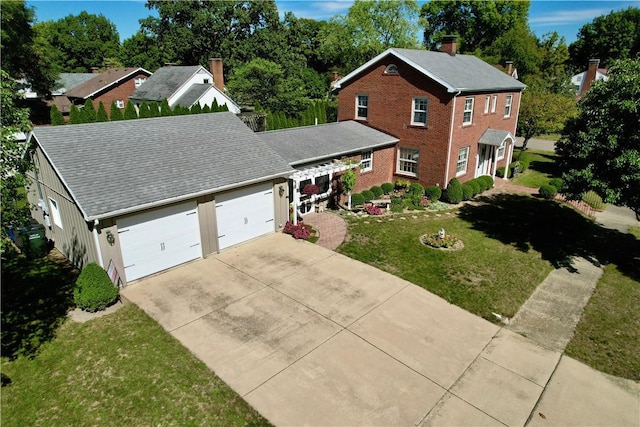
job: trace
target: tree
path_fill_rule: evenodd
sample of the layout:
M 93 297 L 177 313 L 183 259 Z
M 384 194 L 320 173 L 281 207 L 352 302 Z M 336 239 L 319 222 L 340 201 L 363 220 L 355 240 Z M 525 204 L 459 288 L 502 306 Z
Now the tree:
M 100 101 L 99 104 L 98 110 L 96 114 L 96 118 L 95 121 L 98 122 L 105 122 L 109 121 L 105 107 L 102 101 Z
M 134 104 L 129 100 L 126 105 L 124 114 L 123 116 L 124 120 L 126 120 L 137 119 L 138 117 Z
M 80 124 L 85 123 L 85 120 L 84 115 L 80 109 L 75 105 L 72 104 L 70 108 L 69 120 L 69 124 Z
M 514 65 L 517 69 L 520 76 L 526 82 L 529 76 L 540 74 L 540 67 L 542 59 L 542 55 L 538 44 L 538 40 L 530 29 L 525 25 L 519 24 L 507 30 L 489 45 L 483 49 L 476 49 L 474 54 L 483 58 L 486 62 L 497 64 L 503 64 L 509 60 L 513 61 Z
M 612 12 L 607 15 L 598 16 L 590 23 L 586 24 L 579 30 L 576 41 L 569 46 L 571 62 L 576 71 L 586 69 L 589 59 L 598 58 L 602 67 L 608 68 L 611 61 L 616 59 L 637 58 L 640 53 L 640 8 L 630 6 L 628 9 Z
M 92 123 L 96 121 L 96 112 L 94 107 L 93 102 L 91 99 L 87 99 L 82 110 L 82 113 L 84 117 L 84 122 L 87 123 Z
M 575 115 L 577 109 L 575 100 L 573 96 L 562 95 L 551 92 L 549 90 L 532 87 L 524 91 L 522 96 L 518 119 L 518 134 L 524 138 L 522 149 L 526 150 L 528 142 L 532 137 L 545 134 L 561 132 L 566 121 Z
M 347 195 L 347 207 L 350 211 L 351 207 L 351 192 L 355 187 L 357 180 L 357 176 L 354 169 L 348 169 L 341 177 L 341 181 L 342 189 Z
M 50 113 L 50 117 L 51 125 L 54 126 L 65 125 L 66 123 L 62 113 L 58 110 L 57 106 L 55 104 L 51 106 Z
M 118 108 L 116 102 L 112 101 L 110 108 L 110 112 L 109 117 L 110 121 L 119 121 L 124 119 L 123 114 L 120 108 Z
M 640 60 L 625 59 L 612 62 L 609 68 L 609 80 L 596 82 L 578 104 L 578 116 L 567 123 L 561 139 L 556 145 L 556 151 L 560 158 L 559 165 L 564 172 L 563 177 L 566 188 L 562 191 L 571 198 L 576 199 L 589 190 L 593 190 L 601 196 L 605 202 L 627 206 L 640 214 L 640 131 Z
M 158 103 L 156 101 L 152 101 L 149 103 L 149 107 L 150 117 L 154 118 L 160 116 L 160 111 Z
M 57 21 L 46 21 L 35 24 L 34 28 L 46 43 L 48 52 L 57 68 L 65 72 L 90 72 L 92 67 L 101 67 L 107 58 L 117 58 L 119 53 L 119 35 L 114 24 L 102 15 L 95 15 L 82 11 L 78 16 L 70 15 Z
M 167 99 L 163 99 L 160 106 L 160 115 L 164 117 L 172 115 L 172 111 Z
M 161 46 L 157 36 L 151 35 L 146 31 L 141 30 L 129 38 L 124 40 L 120 48 L 119 58 L 125 67 L 141 67 L 150 71 L 155 71 L 166 63 L 173 60 Z
M 28 109 L 17 108 L 17 103 L 20 98 L 15 81 L 4 71 L 0 69 L 0 105 L 2 113 L 0 117 L 0 149 L 0 170 L 2 203 L 0 207 L 0 213 L 2 244 L 2 252 L 4 252 L 8 227 L 17 228 L 28 224 L 30 220 L 30 210 L 26 198 L 26 188 L 27 180 L 26 173 L 31 167 L 24 155 L 24 146 L 16 140 L 16 135 L 20 132 L 27 133 L 31 127 L 28 117 Z
M 459 1 L 439 0 L 432 0 L 423 4 L 420 15 L 421 24 L 424 28 L 424 44 L 428 50 L 433 50 L 437 48 L 443 35 L 448 34 L 455 34 L 459 36 L 459 53 L 467 53 L 487 48 L 496 40 L 511 29 L 517 27 L 527 27 L 527 23 L 530 1 L 500 1 L 492 0 L 486 1 L 464 0 Z M 508 58 L 515 61 L 517 58 Z
M 148 105 L 146 101 L 143 101 L 140 105 L 138 111 L 138 117 L 141 118 L 149 118 L 151 117 L 151 113 Z
M 1 11 L 0 40 L 2 55 L 2 68 L 11 78 L 18 79 L 24 77 L 31 86 L 33 90 L 43 96 L 47 96 L 53 87 L 59 71 L 54 67 L 49 58 L 37 43 L 37 37 L 33 28 L 34 14 L 33 8 L 28 8 L 23 0 L 17 1 L 7 1 L 2 3 Z

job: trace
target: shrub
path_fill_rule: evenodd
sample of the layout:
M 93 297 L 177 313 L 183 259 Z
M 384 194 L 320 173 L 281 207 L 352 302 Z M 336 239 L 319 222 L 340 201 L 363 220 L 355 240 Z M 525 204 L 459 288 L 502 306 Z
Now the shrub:
M 371 200 L 375 199 L 375 197 L 374 193 L 370 190 L 365 190 L 361 193 L 362 195 L 365 203 L 370 202 Z
M 319 188 L 317 185 L 313 184 L 307 184 L 302 188 L 302 193 L 309 196 L 314 195 L 319 193 Z
M 425 194 L 430 201 L 434 202 L 440 199 L 442 192 L 441 188 L 438 186 L 430 186 L 425 189 Z
M 505 178 L 505 173 L 507 170 L 504 166 L 500 166 L 502 167 L 497 168 L 496 172 L 497 176 L 502 177 L 500 178 Z M 508 172 L 507 173 L 508 175 Z M 508 179 L 508 176 L 507 177 Z
M 593 208 L 597 210 L 604 210 L 606 206 L 601 197 L 594 191 L 590 190 L 583 195 L 582 198 L 583 201 Z
M 355 193 L 351 195 L 351 200 L 352 206 L 355 206 L 362 205 L 365 203 L 365 199 L 363 195 L 360 193 Z
M 383 209 L 377 206 L 371 205 L 373 206 L 369 206 L 366 210 L 367 214 L 372 215 L 383 215 L 384 211 Z
M 528 169 L 530 164 L 531 158 L 530 154 L 526 152 L 521 151 L 515 155 L 514 158 L 519 162 L 520 166 L 520 172 L 524 172 Z
M 410 187 L 411 183 L 409 180 L 403 179 L 397 179 L 395 183 L 395 188 L 399 190 L 406 190 Z
M 292 235 L 295 239 L 308 240 L 311 236 L 311 232 L 312 226 L 300 222 L 294 225 L 291 221 L 287 221 L 283 230 L 284 233 Z
M 555 187 L 559 192 L 562 190 L 563 184 L 563 180 L 560 178 L 553 178 L 549 181 L 549 185 L 551 185 Z
M 518 173 L 522 172 L 520 165 L 521 164 L 517 161 L 513 161 L 513 162 L 509 164 L 509 176 L 513 177 L 514 176 L 516 175 L 516 166 L 518 170 Z
M 476 178 L 472 180 L 474 184 L 471 185 L 477 185 L 479 190 L 478 189 L 478 193 L 475 194 L 481 193 L 487 190 L 486 182 L 478 178 Z
M 392 193 L 394 189 L 394 185 L 391 183 L 390 183 L 386 182 L 388 183 L 383 183 L 381 186 L 381 188 L 384 192 L 384 194 L 388 194 Z
M 465 183 L 461 185 L 462 191 L 463 197 L 462 195 L 463 200 L 470 200 L 474 195 L 474 190 L 472 186 L 468 183 Z
M 416 196 L 422 198 L 424 195 L 424 188 L 421 184 L 417 183 L 412 183 L 409 188 L 409 192 L 412 196 Z
M 111 281 L 105 270 L 96 263 L 89 263 L 84 268 L 79 275 L 74 288 L 74 301 L 77 307 L 89 312 L 94 312 L 103 310 L 112 304 L 118 299 L 119 289 Z
M 370 190 L 374 195 L 376 199 L 379 198 L 385 193 L 383 189 L 379 186 L 372 186 Z
M 459 182 L 456 178 L 450 180 L 445 191 L 447 201 L 452 204 L 456 204 L 461 202 L 463 194 L 461 186 Z
M 539 188 L 539 194 L 545 199 L 550 200 L 554 199 L 557 193 L 557 189 L 554 186 L 547 184 L 543 185 Z
M 474 196 L 481 193 L 481 185 L 477 180 L 473 179 L 467 182 L 467 184 L 468 184 L 472 187 Z
M 484 175 L 477 178 L 477 179 L 483 182 L 484 182 L 486 189 L 484 190 L 493 188 L 494 184 L 494 181 L 492 177 L 488 175 Z
M 398 197 L 392 197 L 391 199 L 390 208 L 392 212 L 403 212 L 404 206 L 404 202 L 402 198 Z

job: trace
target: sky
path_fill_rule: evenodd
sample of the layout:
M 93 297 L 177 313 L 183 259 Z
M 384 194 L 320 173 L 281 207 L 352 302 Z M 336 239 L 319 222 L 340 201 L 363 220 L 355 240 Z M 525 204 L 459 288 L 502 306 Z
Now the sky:
M 529 12 L 529 25 L 538 38 L 551 31 L 556 31 L 566 39 L 567 45 L 575 41 L 579 30 L 583 25 L 592 21 L 595 17 L 632 6 L 640 5 L 639 1 L 573 1 L 532 0 Z M 135 34 L 140 27 L 138 20 L 157 13 L 145 7 L 145 0 L 29 0 L 26 4 L 35 8 L 36 21 L 57 20 L 69 15 L 77 15 L 83 10 L 96 15 L 102 14 L 117 26 L 121 42 Z M 298 17 L 325 20 L 337 14 L 345 14 L 353 1 L 349 0 L 326 1 L 310 0 L 276 0 L 279 13 L 283 16 L 285 12 L 292 12 Z M 419 0 L 420 5 L 425 0 Z

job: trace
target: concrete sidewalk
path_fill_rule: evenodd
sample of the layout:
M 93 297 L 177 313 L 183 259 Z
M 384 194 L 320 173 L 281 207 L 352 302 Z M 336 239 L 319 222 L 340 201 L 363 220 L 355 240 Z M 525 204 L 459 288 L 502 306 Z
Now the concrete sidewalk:
M 450 425 L 524 425 L 528 422 L 556 425 L 607 418 L 609 425 L 639 425 L 640 388 L 634 382 L 613 382 L 602 374 L 515 333 L 469 313 L 404 280 L 321 247 L 280 234 L 273 234 L 138 282 L 122 290 L 125 297 L 140 306 L 275 425 L 371 426 Z M 574 408 L 580 408 L 580 418 L 571 419 Z

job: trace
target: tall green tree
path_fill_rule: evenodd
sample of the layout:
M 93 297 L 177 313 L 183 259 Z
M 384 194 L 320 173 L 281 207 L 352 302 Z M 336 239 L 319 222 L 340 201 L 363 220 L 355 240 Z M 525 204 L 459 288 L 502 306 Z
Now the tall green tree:
M 135 107 L 131 100 L 129 100 L 126 105 L 123 117 L 125 119 L 123 120 L 128 120 L 137 119 L 138 117 Z
M 640 131 L 640 60 L 625 59 L 612 62 L 609 68 L 609 80 L 596 82 L 581 100 L 577 117 L 568 121 L 561 138 L 556 145 L 556 151 L 560 158 L 560 167 L 566 172 L 563 176 L 568 196 L 577 199 L 588 190 L 595 190 L 605 202 L 627 206 L 640 214 Z
M 160 115 L 164 117 L 172 115 L 172 111 L 167 99 L 163 99 L 160 106 Z
M 515 67 L 518 71 L 520 78 L 526 83 L 528 78 L 539 74 L 541 69 L 542 55 L 537 38 L 528 26 L 519 24 L 509 29 L 503 34 L 496 39 L 488 46 L 483 49 L 476 49 L 473 53 L 477 56 L 481 57 L 487 62 L 495 64 L 503 64 L 507 61 L 513 61 Z
M 424 29 L 424 44 L 428 50 L 433 50 L 437 48 L 443 35 L 448 34 L 455 34 L 459 36 L 459 53 L 467 53 L 485 49 L 509 30 L 515 27 L 527 27 L 530 1 L 500 1 L 492 0 L 486 1 L 464 0 L 459 1 L 439 0 L 431 0 L 423 4 L 420 15 L 422 25 Z M 516 58 L 509 58 L 515 61 Z
M 589 59 L 596 58 L 600 59 L 601 66 L 607 68 L 613 59 L 637 58 L 640 53 L 640 7 L 630 7 L 620 11 L 613 11 L 609 14 L 596 17 L 591 23 L 586 24 L 579 30 L 576 41 L 569 46 L 570 59 L 575 72 L 587 69 Z
M 541 88 L 531 87 L 524 91 L 522 96 L 518 119 L 518 134 L 524 138 L 522 150 L 526 150 L 528 142 L 533 137 L 545 134 L 558 133 L 562 131 L 564 126 L 568 119 L 574 117 L 577 112 L 577 108 L 574 96 L 555 93 L 545 88 Z
M 84 122 L 87 123 L 92 123 L 96 121 L 96 111 L 92 100 L 90 98 L 85 101 L 85 102 L 84 106 L 82 110 L 82 113 L 84 117 Z
M 118 108 L 116 102 L 112 101 L 110 108 L 109 120 L 112 121 L 119 121 L 124 119 L 123 114 L 120 108 Z
M 85 119 L 83 112 L 75 105 L 72 104 L 70 108 L 69 119 L 69 124 L 81 124 L 86 122 Z
M 96 117 L 95 121 L 98 122 L 105 122 L 109 121 L 108 115 L 107 114 L 106 109 L 102 101 L 99 101 L 99 104 L 98 109 L 96 113 Z
M 17 91 L 17 85 L 4 70 L 0 70 L 0 105 L 2 113 L 0 117 L 0 170 L 2 202 L 0 206 L 0 214 L 2 242 L 2 252 L 4 252 L 8 227 L 16 228 L 28 224 L 30 217 L 30 210 L 26 198 L 27 172 L 31 166 L 24 155 L 24 146 L 16 140 L 16 135 L 20 132 L 26 133 L 32 128 L 28 118 L 28 110 L 17 107 L 20 96 Z
M 34 90 L 42 96 L 47 96 L 52 90 L 59 71 L 52 63 L 49 58 L 37 43 L 37 37 L 33 27 L 35 16 L 33 8 L 26 6 L 24 0 L 4 1 L 0 9 L 1 20 L 0 31 L 0 43 L 2 54 L 2 68 L 11 78 L 18 79 L 24 77 Z
M 163 66 L 166 63 L 176 60 L 168 54 L 166 50 L 162 48 L 157 36 L 149 34 L 148 31 L 139 30 L 136 34 L 124 40 L 120 48 L 119 59 L 125 67 L 141 67 L 152 72 Z
M 94 15 L 83 11 L 78 15 L 71 15 L 56 21 L 46 21 L 35 24 L 34 29 L 46 43 L 48 47 L 47 51 L 56 67 L 64 72 L 90 72 L 92 67 L 102 67 L 106 58 L 117 58 L 119 53 L 119 35 L 114 24 L 102 15 Z
M 151 116 L 151 112 L 148 105 L 145 100 L 140 105 L 138 111 L 138 117 L 141 118 L 150 118 Z
M 52 126 L 66 125 L 66 122 L 63 115 L 58 109 L 56 105 L 55 104 L 51 106 L 50 113 L 50 121 Z

